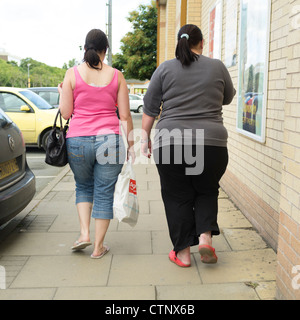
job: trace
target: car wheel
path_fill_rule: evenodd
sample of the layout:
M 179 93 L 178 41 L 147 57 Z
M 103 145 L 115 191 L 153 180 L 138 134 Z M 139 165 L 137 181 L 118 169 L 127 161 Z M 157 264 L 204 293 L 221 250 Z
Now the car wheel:
M 143 113 L 143 106 L 139 106 L 137 110 L 137 113 Z

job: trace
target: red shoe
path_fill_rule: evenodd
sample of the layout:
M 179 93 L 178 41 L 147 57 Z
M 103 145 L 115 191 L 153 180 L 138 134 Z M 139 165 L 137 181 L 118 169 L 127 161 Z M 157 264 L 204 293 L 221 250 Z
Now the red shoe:
M 192 265 L 190 264 L 185 264 L 180 260 L 179 259 L 177 256 L 176 252 L 173 250 L 171 251 L 170 251 L 169 255 L 169 259 L 176 264 L 181 267 L 189 267 Z
M 215 248 L 212 247 L 208 245 L 199 245 L 199 252 L 201 256 L 201 260 L 203 263 L 212 264 L 217 263 L 218 258 L 216 254 L 215 253 Z

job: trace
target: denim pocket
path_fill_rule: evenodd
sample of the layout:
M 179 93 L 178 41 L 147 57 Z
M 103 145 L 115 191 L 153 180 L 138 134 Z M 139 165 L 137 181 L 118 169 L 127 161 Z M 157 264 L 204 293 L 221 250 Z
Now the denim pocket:
M 82 164 L 84 161 L 84 146 L 76 145 L 72 143 L 68 143 L 67 145 L 68 157 L 69 162 L 75 163 L 78 164 Z

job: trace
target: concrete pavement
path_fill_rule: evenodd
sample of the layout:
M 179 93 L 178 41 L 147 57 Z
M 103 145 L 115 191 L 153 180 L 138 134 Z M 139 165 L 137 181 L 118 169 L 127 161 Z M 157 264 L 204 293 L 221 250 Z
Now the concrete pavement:
M 22 220 L 10 234 L 0 244 L 0 265 L 5 272 L 5 289 L 0 290 L 0 299 L 43 299 L 50 300 L 71 299 L 128 300 L 214 300 L 224 299 L 233 300 L 260 300 L 275 299 L 276 254 L 261 238 L 249 222 L 233 204 L 225 193 L 221 190 L 219 200 L 219 223 L 222 234 L 212 240 L 219 259 L 217 265 L 206 265 L 202 263 L 196 247 L 192 249 L 192 264 L 190 268 L 183 269 L 170 262 L 167 256 L 172 247 L 169 237 L 163 204 L 161 199 L 159 179 L 155 164 L 136 164 L 134 168 L 137 176 L 138 194 L 140 209 L 139 221 L 134 228 L 113 219 L 106 237 L 106 242 L 112 250 L 100 260 L 91 260 L 92 246 L 80 252 L 73 253 L 70 248 L 78 236 L 79 224 L 75 204 L 74 179 L 68 166 L 41 192 L 21 214 Z M 93 220 L 90 234 L 93 242 L 94 236 Z

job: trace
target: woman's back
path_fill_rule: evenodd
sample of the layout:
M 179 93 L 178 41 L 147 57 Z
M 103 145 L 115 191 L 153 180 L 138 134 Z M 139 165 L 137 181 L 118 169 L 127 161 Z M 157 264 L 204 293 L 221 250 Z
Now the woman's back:
M 116 112 L 116 108 L 118 92 L 118 71 L 104 64 L 102 70 L 97 70 L 89 68 L 86 63 L 73 68 L 75 80 L 73 93 L 74 103 L 74 110 L 67 137 L 86 136 L 106 134 L 112 133 L 119 134 L 119 121 Z
M 189 66 L 182 66 L 181 62 L 177 59 L 170 60 L 161 64 L 152 77 L 148 91 L 144 99 L 144 112 L 149 115 L 159 112 L 160 101 L 163 101 L 162 113 L 156 129 L 167 129 L 171 131 L 174 129 L 204 129 L 205 145 L 226 146 L 227 140 L 227 131 L 223 125 L 222 112 L 222 105 L 230 103 L 234 95 L 234 91 L 229 73 L 224 65 L 220 60 L 216 60 L 200 55 L 198 59 Z
M 164 106 L 162 116 L 167 115 L 172 112 L 173 116 L 178 114 L 185 118 L 194 117 L 200 117 L 202 118 L 220 115 L 224 98 L 224 91 L 226 79 L 224 75 L 222 63 L 218 60 L 214 60 L 201 55 L 197 61 L 193 62 L 191 66 L 187 67 L 182 67 L 181 63 L 176 59 L 166 61 L 162 67 L 161 75 L 163 79 L 162 84 Z
M 102 87 L 106 86 L 112 82 L 115 73 L 115 69 L 105 64 L 104 63 L 101 70 L 96 70 L 91 68 L 85 63 L 82 64 L 77 67 L 79 68 L 77 68 L 83 81 L 90 85 L 98 87 Z

